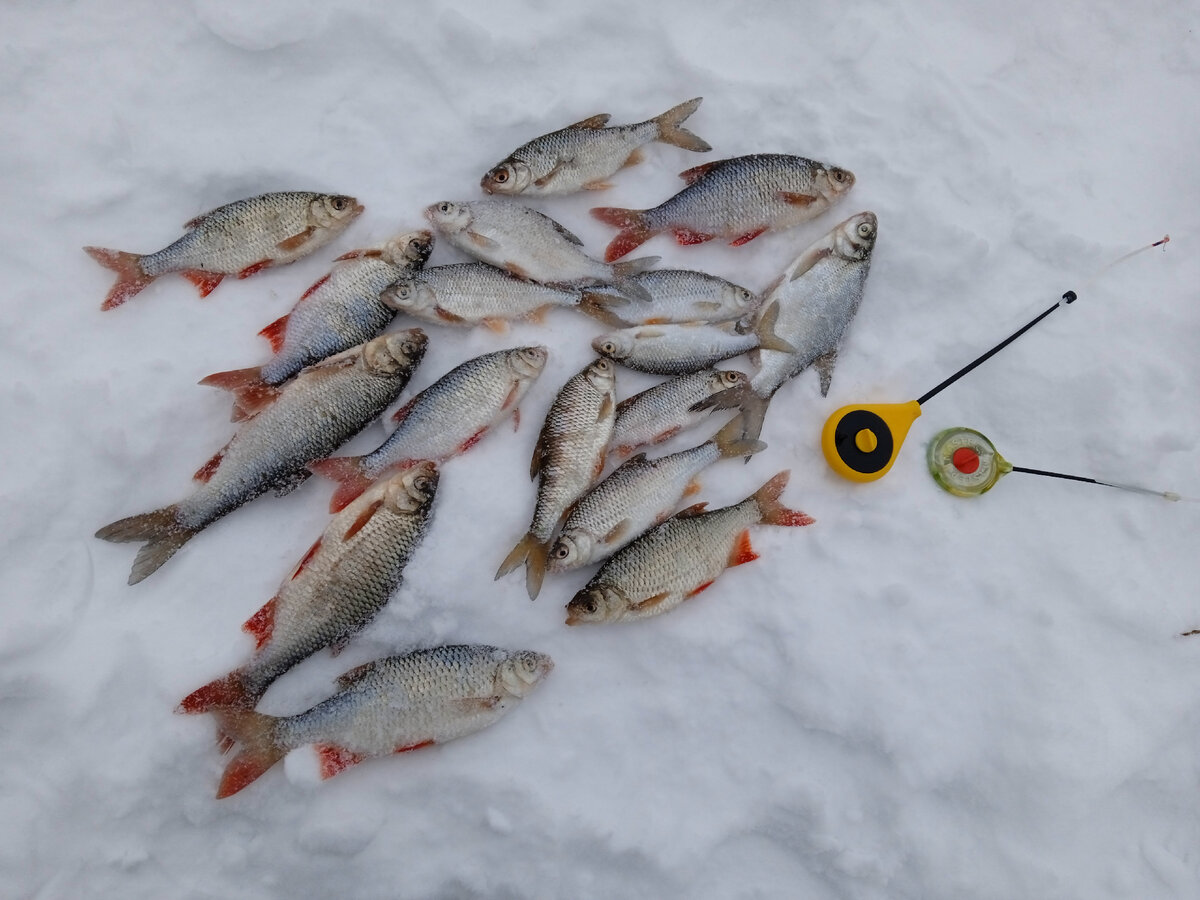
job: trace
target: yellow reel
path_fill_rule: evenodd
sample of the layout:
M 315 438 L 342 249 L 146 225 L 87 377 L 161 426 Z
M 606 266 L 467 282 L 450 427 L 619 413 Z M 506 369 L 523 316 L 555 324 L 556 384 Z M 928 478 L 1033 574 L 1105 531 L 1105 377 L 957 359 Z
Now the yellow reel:
M 843 407 L 832 414 L 824 425 L 821 442 L 825 458 L 832 469 L 847 479 L 858 482 L 869 482 L 879 479 L 890 470 L 913 422 L 921 415 L 921 406 L 916 400 L 905 403 L 869 404 Z

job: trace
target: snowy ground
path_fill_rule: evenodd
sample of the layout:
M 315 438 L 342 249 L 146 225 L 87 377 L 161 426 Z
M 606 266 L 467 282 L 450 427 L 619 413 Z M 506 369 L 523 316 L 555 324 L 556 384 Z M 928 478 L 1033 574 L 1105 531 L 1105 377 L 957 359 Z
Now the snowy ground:
M 687 2 L 374 4 L 370 3 L 8 3 L 0 10 L 2 270 L 0 414 L 7 430 L 0 651 L 0 897 L 574 897 L 1152 898 L 1200 896 L 1200 639 L 1177 636 L 1200 625 L 1199 506 L 1015 474 L 975 502 L 943 495 L 923 471 L 924 442 L 949 424 L 978 427 L 1014 462 L 1198 494 L 1200 217 L 1197 4 L 1104 2 L 741 4 L 713 13 Z M 688 125 L 716 147 L 709 159 L 760 151 L 798 152 L 850 168 L 859 180 L 846 202 L 814 223 L 737 249 L 650 242 L 645 251 L 761 289 L 802 247 L 853 211 L 874 209 L 881 225 L 871 278 L 826 400 L 810 371 L 783 389 L 767 421 L 765 454 L 709 470 L 702 496 L 714 505 L 741 499 L 783 467 L 794 473 L 784 499 L 819 519 L 811 529 L 757 529 L 758 562 L 731 571 L 699 599 L 667 616 L 623 627 L 566 629 L 562 606 L 586 576 L 557 579 L 531 604 L 517 575 L 493 584 L 495 566 L 527 526 L 534 493 L 523 474 L 549 398 L 586 359 L 596 324 L 563 310 L 510 334 L 434 330 L 415 390 L 472 354 L 519 343 L 548 343 L 552 364 L 525 404 L 525 422 L 446 466 L 434 527 L 385 614 L 339 658 L 315 657 L 284 678 L 263 702 L 267 712 L 295 712 L 331 693 L 333 676 L 362 661 L 416 646 L 471 640 L 548 651 L 559 665 L 546 684 L 494 729 L 442 747 L 362 765 L 319 785 L 302 750 L 234 799 L 212 799 L 221 768 L 209 720 L 171 712 L 182 695 L 241 662 L 251 647 L 239 628 L 324 527 L 330 485 L 315 480 L 285 499 L 261 499 L 203 533 L 146 584 L 125 586 L 134 548 L 94 540 L 97 526 L 181 499 L 193 470 L 230 436 L 228 397 L 194 383 L 205 374 L 266 360 L 257 330 L 283 313 L 338 253 L 416 226 L 428 202 L 477 197 L 480 174 L 527 138 L 601 111 L 635 122 L 698 94 L 706 101 Z M 85 243 L 148 252 L 173 240 L 191 215 L 245 195 L 295 187 L 354 193 L 368 211 L 332 249 L 293 266 L 222 286 L 204 303 L 182 278 L 166 278 L 116 312 L 98 311 L 111 278 L 79 250 Z M 844 402 L 911 400 L 1071 289 L 1082 298 L 928 405 L 893 472 L 873 486 L 840 481 L 818 456 L 823 419 Z M 660 145 L 609 192 L 541 204 L 599 253 L 613 232 L 586 214 L 590 205 L 650 206 L 679 188 L 675 173 L 704 158 Z M 1083 286 L 1103 264 L 1167 232 L 1173 242 Z M 621 397 L 653 382 L 622 371 Z M 384 435 L 377 425 L 352 446 L 369 449 Z

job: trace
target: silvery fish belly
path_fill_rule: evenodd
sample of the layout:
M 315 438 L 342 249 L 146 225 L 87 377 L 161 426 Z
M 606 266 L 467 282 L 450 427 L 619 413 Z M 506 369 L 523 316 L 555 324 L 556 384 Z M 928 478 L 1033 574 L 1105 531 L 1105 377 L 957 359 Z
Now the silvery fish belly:
M 398 427 L 379 448 L 364 456 L 327 458 L 309 464 L 312 470 L 339 483 L 331 502 L 331 511 L 336 511 L 389 471 L 425 459 L 440 462 L 470 450 L 492 428 L 509 416 L 519 425 L 519 404 L 541 373 L 548 358 L 547 348 L 536 346 L 514 348 L 482 355 L 460 365 L 414 397 L 392 416 Z
M 96 533 L 99 538 L 116 542 L 145 541 L 133 565 L 129 583 L 137 583 L 159 568 L 191 537 L 218 519 L 271 489 L 285 494 L 307 478 L 306 464 L 329 454 L 374 419 L 399 395 L 425 352 L 426 336 L 418 329 L 384 335 L 308 369 L 276 392 L 275 399 L 241 426 L 227 445 L 195 474 L 200 486 L 190 497 L 172 506 L 115 522 Z
M 427 529 L 439 478 L 435 463 L 424 461 L 372 487 L 331 520 L 323 534 L 283 582 L 276 595 L 242 627 L 256 639 L 256 653 L 247 664 L 193 692 L 181 702 L 180 712 L 199 713 L 222 707 L 253 708 L 274 681 L 302 661 L 323 648 L 340 646 L 367 625 L 387 602 L 400 583 L 405 566 Z
M 86 246 L 85 250 L 99 262 L 117 273 L 118 279 L 102 306 L 102 310 L 118 306 L 164 274 L 181 273 L 196 285 L 202 297 L 211 292 L 227 274 L 244 278 L 265 268 L 290 263 L 333 241 L 364 209 L 353 197 L 307 192 L 285 192 L 264 194 L 222 206 L 187 222 L 188 234 L 158 252 L 142 255 Z
M 854 175 L 847 170 L 798 156 L 775 154 L 760 154 L 710 162 L 681 173 L 688 186 L 653 209 L 593 208 L 593 216 L 621 230 L 604 255 L 609 262 L 619 259 L 658 233 L 671 232 L 680 245 L 699 244 L 716 238 L 731 238 L 734 246 L 744 244 L 768 230 L 781 230 L 815 218 L 843 197 L 854 184 Z
M 489 171 L 481 180 L 481 188 L 488 193 L 533 196 L 561 195 L 585 189 L 596 190 L 611 187 L 604 180 L 622 168 L 641 161 L 641 147 L 657 140 L 697 152 L 708 152 L 712 147 L 680 125 L 698 108 L 702 98 L 695 98 L 669 110 L 656 118 L 634 125 L 605 127 L 611 117 L 607 114 L 598 114 L 568 127 L 542 136 L 520 147 Z
M 721 278 L 696 271 L 673 269 L 658 269 L 630 276 L 651 298 L 649 303 L 629 302 L 614 292 L 598 289 L 585 292 L 580 310 L 612 326 L 630 326 L 696 322 L 717 323 L 742 319 L 756 310 L 760 298 L 749 290 Z
M 530 474 L 539 480 L 535 510 L 529 531 L 502 563 L 496 577 L 501 577 L 525 562 L 527 590 L 531 599 L 537 598 L 545 573 L 550 543 L 559 524 L 570 505 L 598 478 L 603 468 L 605 452 L 612 431 L 615 409 L 615 366 L 608 359 L 597 359 L 567 381 L 551 405 L 534 451 Z
M 512 651 L 485 645 L 452 645 L 386 658 L 359 666 L 339 678 L 339 692 L 306 712 L 281 719 L 242 709 L 216 710 L 223 731 L 241 747 L 226 769 L 216 795 L 221 799 L 242 790 L 295 748 L 314 744 L 320 759 L 322 778 L 327 778 L 367 758 L 409 751 L 463 737 L 488 727 L 516 707 L 553 669 L 551 657 L 528 650 Z
M 627 456 L 641 446 L 661 443 L 681 432 L 697 426 L 711 414 L 712 407 L 693 408 L 716 394 L 747 386 L 748 378 L 743 373 L 729 370 L 704 370 L 693 374 L 675 378 L 621 401 L 617 406 L 611 443 L 612 451 L 619 457 Z
M 783 506 L 778 499 L 788 481 L 788 472 L 781 472 L 742 503 L 705 513 L 703 503 L 675 515 L 611 557 L 567 606 L 567 625 L 586 623 L 600 624 L 634 620 L 662 614 L 706 589 L 727 568 L 757 559 L 749 540 L 749 527 L 758 523 L 791 526 L 812 525 L 811 517 Z
M 551 287 L 520 279 L 486 263 L 477 262 L 433 267 L 399 281 L 383 293 L 383 302 L 394 309 L 435 324 L 465 326 L 485 325 L 502 332 L 507 321 L 539 316 L 547 307 L 575 307 L 580 303 L 581 293 L 576 289 Z

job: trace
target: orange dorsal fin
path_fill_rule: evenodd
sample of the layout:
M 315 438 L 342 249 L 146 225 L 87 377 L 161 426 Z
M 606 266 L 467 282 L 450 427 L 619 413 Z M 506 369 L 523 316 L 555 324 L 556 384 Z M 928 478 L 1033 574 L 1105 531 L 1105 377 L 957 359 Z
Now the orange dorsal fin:
M 737 536 L 727 562 L 730 567 L 744 564 L 760 558 L 751 545 L 749 530 L 744 530 Z
M 260 650 L 270 642 L 273 632 L 277 607 L 279 597 L 275 596 L 268 601 L 243 624 L 242 630 L 253 636 L 256 642 L 255 651 Z
M 290 313 L 272 322 L 257 333 L 269 342 L 273 352 L 277 353 L 281 351 L 284 345 L 284 340 Z M 319 283 L 309 289 L 309 293 L 317 287 Z
M 317 744 L 315 748 L 317 752 L 320 764 L 320 776 L 322 780 L 333 777 L 345 769 L 357 764 L 366 759 L 365 755 L 356 752 L 343 747 L 329 744 Z
M 724 161 L 712 161 L 688 169 L 678 174 L 688 185 L 693 184 L 718 167 Z
M 611 117 L 611 114 L 596 114 L 578 122 L 572 124 L 569 128 L 594 129 L 599 129 L 604 128 Z

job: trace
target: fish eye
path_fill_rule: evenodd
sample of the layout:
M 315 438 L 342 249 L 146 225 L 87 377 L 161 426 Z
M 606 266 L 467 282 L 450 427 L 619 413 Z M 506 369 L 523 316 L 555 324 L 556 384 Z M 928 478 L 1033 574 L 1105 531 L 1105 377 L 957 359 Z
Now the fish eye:
M 613 341 L 607 341 L 602 344 L 601 349 L 602 352 L 607 354 L 614 353 L 617 349 Z
M 411 288 L 407 285 L 398 285 L 393 288 L 393 295 L 400 299 L 408 299 L 411 294 Z
M 556 559 L 566 559 L 570 552 L 567 546 L 563 544 L 559 544 L 554 548 L 553 554 Z
M 413 480 L 413 487 L 419 492 L 424 492 L 428 490 L 429 486 L 429 479 L 424 476 L 419 476 Z
M 831 173 L 834 180 L 840 183 L 845 182 L 845 174 L 840 170 L 835 170 Z
M 864 222 L 858 226 L 857 230 L 859 235 L 864 238 L 868 237 L 873 233 L 873 229 L 870 223 Z
M 448 214 L 451 210 L 451 204 L 448 202 L 443 202 L 438 205 L 438 211 L 444 214 Z
M 497 183 L 503 183 L 507 181 L 509 176 L 507 169 L 502 168 L 495 171 L 492 176 L 493 181 Z
M 752 295 L 750 291 L 744 288 L 739 290 L 739 296 L 742 301 L 748 301 L 751 299 Z
M 582 607 L 587 614 L 594 614 L 597 610 L 598 606 L 595 598 L 590 596 L 582 603 Z
M 346 209 L 348 205 L 348 200 L 344 197 L 339 196 L 332 198 L 331 203 L 332 208 L 336 211 L 342 211 Z
M 726 372 L 723 376 L 723 381 L 727 384 L 732 386 L 740 381 L 740 373 L 734 372 Z

